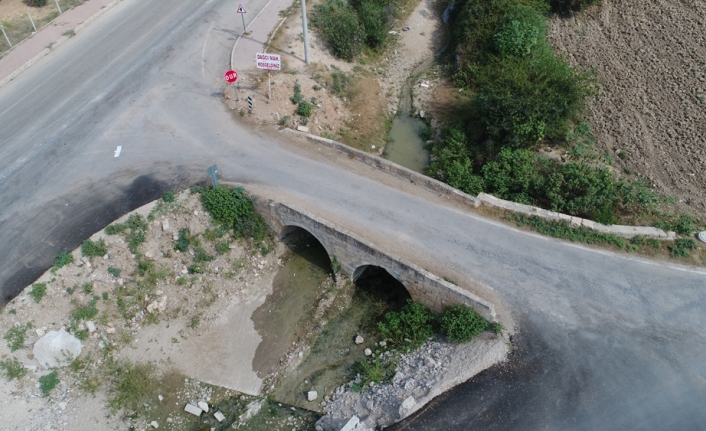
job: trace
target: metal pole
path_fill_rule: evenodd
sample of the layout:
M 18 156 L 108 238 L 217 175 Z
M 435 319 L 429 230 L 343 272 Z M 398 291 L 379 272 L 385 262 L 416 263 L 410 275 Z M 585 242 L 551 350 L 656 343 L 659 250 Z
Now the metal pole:
M 35 24 L 31 16 L 29 9 L 28 8 L 27 13 L 28 15 L 33 27 L 35 32 L 37 32 L 37 29 Z
M 244 18 L 244 14 L 241 13 L 241 15 L 243 26 L 243 34 L 247 33 L 246 32 L 246 28 Z
M 239 101 L 238 86 L 238 84 L 236 83 L 234 83 L 233 86 L 236 98 L 236 101 Z
M 63 13 L 59 5 L 58 0 L 55 0 L 55 2 L 60 13 L 61 14 Z
M 13 47 L 6 33 L 5 34 L 4 26 L 0 26 L 0 30 L 1 29 L 4 36 L 7 42 L 11 49 Z
M 304 49 L 305 53 L 305 61 L 308 66 L 310 63 L 308 37 L 307 21 L 306 14 L 306 5 L 305 0 L 301 0 L 302 17 L 303 29 Z
M 271 88 L 270 75 L 270 71 L 268 68 L 268 100 L 271 99 Z

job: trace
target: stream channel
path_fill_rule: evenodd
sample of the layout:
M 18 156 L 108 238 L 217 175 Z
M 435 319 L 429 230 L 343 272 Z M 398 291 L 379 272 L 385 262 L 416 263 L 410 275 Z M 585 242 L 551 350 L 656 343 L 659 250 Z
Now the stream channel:
M 289 371 L 279 378 L 273 394 L 277 402 L 320 412 L 324 409 L 320 404 L 325 395 L 330 395 L 334 389 L 355 377 L 355 363 L 365 357 L 364 348 L 374 349 L 379 338 L 376 325 L 388 311 L 401 309 L 409 295 L 404 286 L 382 269 L 375 267 L 367 268 L 355 284 L 331 281 L 331 263 L 323 246 L 312 236 L 303 230 L 299 229 L 286 239 L 291 251 L 283 266 L 276 275 L 273 285 L 273 292 L 252 316 L 256 330 L 264 337 L 253 360 L 253 367 L 262 378 L 275 368 L 290 347 L 304 343 L 309 345 L 296 369 Z M 326 297 L 333 300 L 321 319 L 313 318 L 318 305 Z M 316 390 L 320 397 L 314 402 L 307 401 L 306 394 L 311 390 Z M 365 343 L 358 345 L 354 342 L 356 335 L 364 336 Z

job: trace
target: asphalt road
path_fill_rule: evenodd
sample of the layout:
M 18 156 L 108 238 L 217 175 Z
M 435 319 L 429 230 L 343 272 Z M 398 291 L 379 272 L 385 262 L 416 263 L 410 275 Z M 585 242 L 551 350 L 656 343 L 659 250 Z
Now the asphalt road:
M 398 429 L 435 430 L 689 430 L 706 429 L 706 370 L 704 329 L 706 273 L 701 270 L 650 262 L 542 238 L 481 218 L 393 180 L 375 181 L 368 167 L 351 170 L 349 161 L 329 162 L 314 151 L 241 128 L 220 101 L 221 81 L 238 28 L 237 3 L 220 0 L 126 0 L 0 91 L 0 285 L 6 301 L 50 265 L 58 252 L 72 248 L 124 212 L 161 195 L 164 191 L 203 180 L 205 167 L 217 162 L 224 179 L 245 184 L 262 196 L 276 196 L 355 231 L 359 235 L 421 265 L 455 278 L 479 280 L 493 289 L 479 294 L 499 300 L 515 321 L 517 348 L 510 363 L 492 369 L 442 398 Z M 249 19 L 265 3 L 248 5 Z M 120 157 L 112 157 L 117 145 L 123 146 Z

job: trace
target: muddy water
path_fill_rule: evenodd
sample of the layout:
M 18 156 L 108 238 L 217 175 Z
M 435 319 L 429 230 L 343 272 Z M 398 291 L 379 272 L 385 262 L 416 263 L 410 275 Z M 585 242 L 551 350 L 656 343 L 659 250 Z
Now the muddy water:
M 391 142 L 387 144 L 385 151 L 387 159 L 417 172 L 422 173 L 429 163 L 429 154 L 424 148 L 424 142 L 419 136 L 419 131 L 423 124 L 420 120 L 409 116 L 397 116 L 393 120 L 389 135 Z
M 252 316 L 255 328 L 263 339 L 256 351 L 253 361 L 253 368 L 262 379 L 276 366 L 281 358 L 299 337 L 302 325 L 298 325 L 304 314 L 310 310 L 319 295 L 320 286 L 329 275 L 330 261 L 324 248 L 312 237 L 308 237 L 292 245 L 293 253 L 287 258 L 284 265 L 278 272 L 273 282 L 273 291 L 266 299 L 263 305 L 256 309 Z

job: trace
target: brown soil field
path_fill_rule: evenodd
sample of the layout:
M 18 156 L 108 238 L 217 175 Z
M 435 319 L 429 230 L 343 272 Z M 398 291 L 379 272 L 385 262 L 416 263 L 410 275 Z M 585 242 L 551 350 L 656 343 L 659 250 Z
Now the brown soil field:
M 614 157 L 616 171 L 620 174 L 649 180 L 657 191 L 678 198 L 678 210 L 688 210 L 701 218 L 706 212 L 706 4 L 700 0 L 602 0 L 599 4 L 569 19 L 553 18 L 548 29 L 549 42 L 574 65 L 595 70 L 600 86 L 599 95 L 590 102 L 588 108 L 588 122 L 593 126 L 599 148 Z

